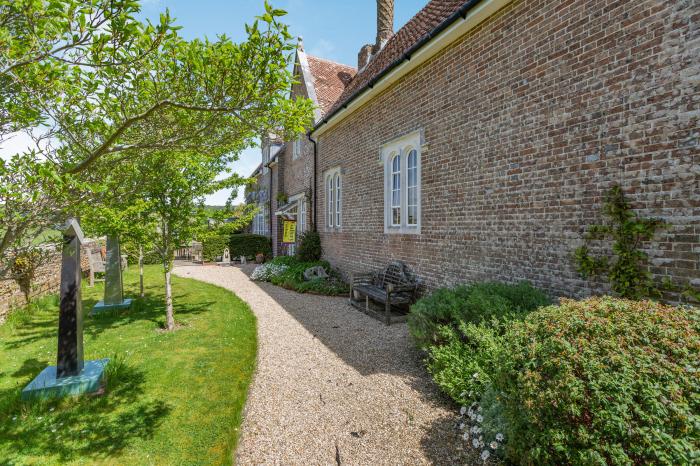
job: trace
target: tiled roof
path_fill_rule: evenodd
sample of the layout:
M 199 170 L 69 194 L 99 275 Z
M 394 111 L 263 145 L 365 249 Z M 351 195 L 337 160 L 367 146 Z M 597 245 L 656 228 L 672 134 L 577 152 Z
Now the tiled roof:
M 313 77 L 314 88 L 322 115 L 326 115 L 328 111 L 342 94 L 346 86 L 356 74 L 357 70 L 350 66 L 337 63 L 313 56 L 307 55 L 308 62 L 310 71 Z
M 384 47 L 370 62 L 364 69 L 360 71 L 346 87 L 335 103 L 328 111 L 324 111 L 324 116 L 328 116 L 350 100 L 367 86 L 371 81 L 385 70 L 393 66 L 407 52 L 429 34 L 459 10 L 462 6 L 473 2 L 462 0 L 432 0 L 410 20 L 388 41 Z

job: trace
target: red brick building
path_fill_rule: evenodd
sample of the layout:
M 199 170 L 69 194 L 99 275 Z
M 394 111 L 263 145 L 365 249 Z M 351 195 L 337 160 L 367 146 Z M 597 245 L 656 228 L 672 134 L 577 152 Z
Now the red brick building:
M 302 139 L 302 151 L 313 169 L 284 174 L 285 193 L 307 190 L 306 180 L 316 180 L 307 200 L 313 202 L 326 259 L 344 273 L 377 269 L 391 259 L 404 260 L 429 287 L 484 280 L 528 280 L 556 295 L 583 295 L 591 292 L 590 285 L 577 275 L 571 256 L 588 225 L 599 222 L 602 198 L 613 184 L 621 184 L 638 214 L 666 219 L 671 227 L 646 246 L 654 273 L 700 286 L 700 3 L 690 0 L 483 0 L 479 1 L 433 0 L 395 34 L 391 32 L 393 1 L 378 0 L 378 28 L 376 44 L 364 46 L 359 53 L 359 67 L 330 107 L 325 101 L 310 136 L 317 144 L 315 171 L 312 144 Z M 275 160 L 295 166 L 288 141 Z M 308 80 L 297 92 L 309 91 Z

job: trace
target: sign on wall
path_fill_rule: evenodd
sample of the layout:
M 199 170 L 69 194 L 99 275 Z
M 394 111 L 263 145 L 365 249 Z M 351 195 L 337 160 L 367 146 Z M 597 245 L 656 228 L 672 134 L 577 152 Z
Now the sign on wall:
M 296 221 L 286 220 L 283 223 L 283 238 L 282 242 L 285 244 L 294 244 L 296 241 Z

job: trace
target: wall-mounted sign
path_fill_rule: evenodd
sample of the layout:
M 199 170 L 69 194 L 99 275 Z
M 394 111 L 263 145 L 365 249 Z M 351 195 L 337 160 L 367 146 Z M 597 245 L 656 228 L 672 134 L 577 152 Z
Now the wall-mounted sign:
M 284 220 L 283 223 L 283 238 L 282 242 L 285 244 L 294 244 L 296 241 L 296 221 Z

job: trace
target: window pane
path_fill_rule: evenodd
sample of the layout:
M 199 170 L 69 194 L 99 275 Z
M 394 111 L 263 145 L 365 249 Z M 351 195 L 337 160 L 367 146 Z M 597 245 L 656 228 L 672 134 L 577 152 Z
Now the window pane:
M 341 226 L 341 202 L 342 198 L 341 193 L 341 180 L 339 174 L 335 174 L 336 195 L 336 226 Z
M 332 179 L 329 177 L 327 180 L 327 199 L 328 199 L 327 203 L 328 207 L 327 212 L 327 223 L 329 227 L 333 227 L 333 192 Z

